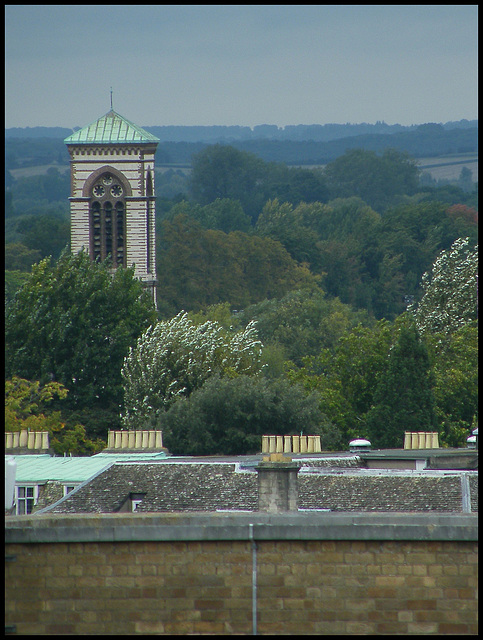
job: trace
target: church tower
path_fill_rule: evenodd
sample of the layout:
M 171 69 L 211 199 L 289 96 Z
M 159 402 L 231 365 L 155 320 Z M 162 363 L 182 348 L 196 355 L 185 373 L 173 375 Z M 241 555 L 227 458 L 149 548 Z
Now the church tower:
M 135 276 L 140 279 L 152 295 L 156 304 L 155 225 L 154 157 L 159 139 L 119 115 L 111 109 L 108 113 L 93 123 L 75 132 L 64 140 L 70 154 L 71 174 L 71 194 L 70 198 L 71 224 L 71 251 L 76 253 L 84 248 L 93 260 L 103 260 L 110 257 L 113 267 L 135 265 Z

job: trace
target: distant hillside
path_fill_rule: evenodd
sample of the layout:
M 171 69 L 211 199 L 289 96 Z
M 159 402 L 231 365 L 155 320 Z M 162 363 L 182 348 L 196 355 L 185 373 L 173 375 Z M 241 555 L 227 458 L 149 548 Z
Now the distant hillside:
M 325 164 L 332 161 L 350 149 L 359 148 L 371 151 L 381 152 L 388 148 L 392 148 L 409 153 L 413 157 L 433 157 L 458 153 L 478 152 L 478 127 L 446 130 L 442 125 L 432 124 L 427 124 L 408 131 L 395 132 L 391 134 L 369 134 L 347 137 L 331 140 L 327 142 L 305 141 L 250 141 L 232 144 L 237 148 L 255 153 L 267 161 L 277 161 L 283 154 L 283 161 L 292 164 Z
M 321 165 L 333 161 L 350 149 L 357 148 L 378 152 L 391 148 L 406 152 L 413 157 L 417 158 L 466 153 L 477 153 L 478 145 L 478 127 L 467 129 L 456 129 L 446 130 L 440 125 L 422 125 L 413 130 L 387 134 L 370 134 L 341 138 L 325 142 L 309 140 L 305 141 L 264 139 L 252 140 L 235 140 L 220 143 L 230 145 L 240 150 L 254 153 L 265 161 L 282 162 L 292 165 Z M 159 164 L 190 165 L 192 154 L 197 153 L 209 144 L 200 142 L 165 142 L 158 145 L 157 160 Z
M 5 138 L 19 138 L 23 139 L 28 138 L 59 138 L 63 139 L 72 134 L 75 129 L 71 129 L 59 127 L 30 127 L 20 128 L 17 127 L 5 129 Z
M 279 128 L 274 125 L 261 125 L 252 129 L 248 127 L 144 127 L 161 139 L 156 156 L 158 164 L 189 166 L 193 154 L 214 143 L 228 144 L 242 150 L 254 153 L 264 160 L 300 165 L 325 164 L 332 161 L 350 149 L 359 148 L 380 152 L 389 147 L 404 151 L 416 158 L 478 152 L 478 121 L 463 120 L 442 125 L 432 123 L 407 127 L 379 122 L 373 125 L 361 124 L 296 125 Z M 60 128 L 35 127 L 22 129 L 6 129 L 5 156 L 7 170 L 40 165 L 68 163 L 68 155 L 63 140 L 73 130 Z
M 389 125 L 384 122 L 379 121 L 374 124 L 363 123 L 357 124 L 333 124 L 289 125 L 282 127 L 266 124 L 256 126 L 252 128 L 243 126 L 144 126 L 146 130 L 155 135 L 162 141 L 181 142 L 203 142 L 207 143 L 267 139 L 268 140 L 313 141 L 324 142 L 344 138 L 372 134 L 393 134 L 416 130 L 420 125 L 403 126 L 398 124 Z M 72 129 L 59 127 L 26 127 L 5 129 L 5 138 L 65 138 L 80 127 L 76 127 Z M 474 128 L 478 126 L 478 120 L 464 120 L 449 122 L 441 125 L 445 130 Z

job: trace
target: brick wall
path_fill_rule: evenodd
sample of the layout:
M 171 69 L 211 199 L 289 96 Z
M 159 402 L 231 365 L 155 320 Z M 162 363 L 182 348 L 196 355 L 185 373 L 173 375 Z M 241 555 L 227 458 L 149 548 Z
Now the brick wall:
M 113 535 L 99 535 L 99 529 L 94 527 L 96 541 L 60 541 L 74 538 L 60 519 L 56 542 L 11 541 L 16 535 L 7 535 L 6 590 L 6 625 L 15 625 L 16 634 L 253 634 L 253 543 L 249 540 L 201 539 L 212 535 L 199 530 L 186 534 L 185 521 L 179 525 L 179 538 L 200 538 L 180 541 L 158 539 L 102 540 Z M 477 634 L 477 543 L 473 540 L 391 540 L 257 539 L 256 544 L 256 625 L 258 634 Z M 27 537 L 38 537 L 42 515 L 30 519 L 34 524 Z M 149 538 L 145 530 L 129 537 Z M 260 526 L 259 538 L 271 538 Z M 225 532 L 219 538 L 236 537 Z

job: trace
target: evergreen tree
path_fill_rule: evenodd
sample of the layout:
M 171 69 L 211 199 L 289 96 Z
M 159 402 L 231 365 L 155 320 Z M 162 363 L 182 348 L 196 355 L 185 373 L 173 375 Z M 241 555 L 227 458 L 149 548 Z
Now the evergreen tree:
M 374 404 L 368 412 L 366 423 L 372 445 L 379 448 L 392 447 L 402 448 L 405 431 L 430 431 L 435 429 L 435 421 L 434 402 L 432 392 L 432 377 L 428 352 L 420 337 L 416 325 L 407 323 L 402 325 L 396 342 L 389 352 L 386 373 L 380 379 L 374 394 Z

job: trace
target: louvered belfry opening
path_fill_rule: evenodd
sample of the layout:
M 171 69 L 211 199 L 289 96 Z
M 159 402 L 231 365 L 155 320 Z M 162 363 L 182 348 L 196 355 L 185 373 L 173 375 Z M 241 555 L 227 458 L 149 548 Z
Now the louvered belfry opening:
M 120 181 L 115 179 L 111 174 L 105 173 L 96 180 L 91 191 L 90 215 L 91 237 L 91 254 L 94 260 L 103 260 L 110 258 L 114 267 L 121 266 L 126 266 L 125 227 L 125 210 L 124 189 Z

